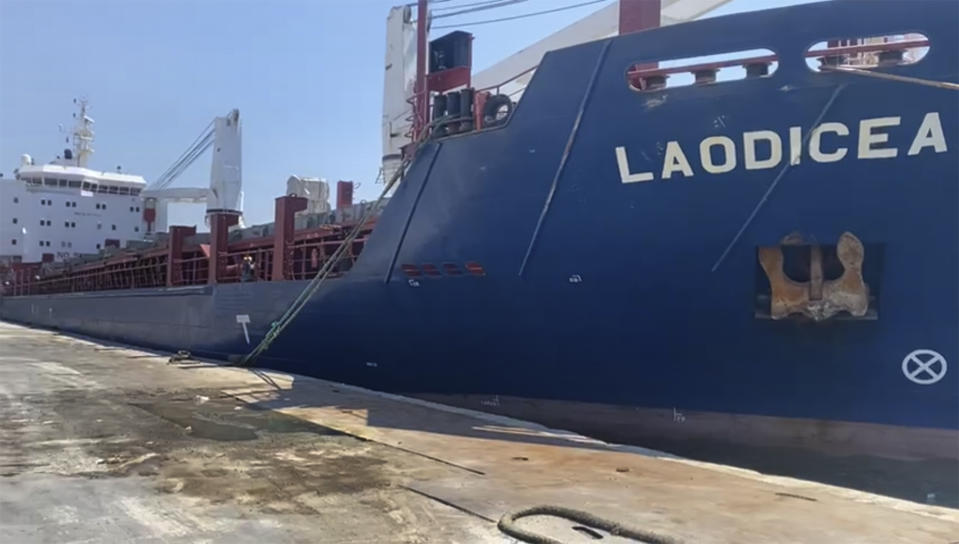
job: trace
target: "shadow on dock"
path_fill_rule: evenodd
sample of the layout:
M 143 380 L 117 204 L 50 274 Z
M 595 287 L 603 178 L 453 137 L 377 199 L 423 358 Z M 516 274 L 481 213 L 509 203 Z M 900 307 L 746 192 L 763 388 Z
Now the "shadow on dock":
M 559 414 L 552 417 L 526 410 L 510 413 L 501 406 L 485 406 L 464 396 L 461 407 L 445 405 L 445 410 L 463 410 L 474 415 L 476 410 L 484 413 L 474 426 L 450 425 L 449 420 L 428 403 L 412 395 L 413 403 L 424 402 L 423 406 L 414 405 L 398 413 L 392 404 L 378 401 L 384 394 L 360 395 L 350 394 L 352 387 L 301 379 L 294 374 L 287 390 L 260 371 L 255 371 L 273 390 L 282 393 L 271 400 L 253 403 L 262 409 L 275 410 L 290 408 L 329 407 L 364 418 L 367 426 L 394 429 L 403 429 L 443 435 L 467 436 L 474 438 L 591 449 L 625 451 L 656 457 L 680 457 L 753 470 L 764 474 L 796 478 L 923 503 L 959 508 L 959 459 L 903 460 L 864 455 L 834 455 L 798 448 L 747 446 L 717 440 L 674 439 L 653 435 L 626 434 L 577 428 L 577 423 Z M 526 421 L 549 426 L 529 425 Z M 590 432 L 588 438 L 578 432 Z M 536 399 L 526 399 L 532 405 Z
M 587 429 L 579 418 L 569 417 L 578 407 L 560 408 L 563 404 L 547 400 L 548 410 L 539 399 L 521 399 L 520 403 L 499 403 L 496 396 L 446 396 L 400 392 L 413 400 L 403 412 L 397 413 L 387 394 L 355 394 L 358 388 L 287 374 L 282 384 L 275 379 L 278 374 L 254 368 L 249 368 L 264 384 L 261 394 L 270 395 L 270 399 L 251 403 L 250 408 L 268 410 L 295 408 L 328 407 L 365 419 L 366 425 L 376 428 L 413 430 L 440 435 L 468 436 L 473 438 L 589 449 L 627 451 L 654 457 L 678 457 L 754 470 L 760 473 L 808 480 L 923 503 L 959 508 L 959 458 L 905 460 L 865 455 L 832 455 L 805 449 L 734 444 L 728 441 L 672 438 L 654 433 L 640 433 L 635 425 L 623 426 L 620 421 L 597 427 L 594 420 Z M 56 331 L 59 335 L 98 342 L 97 350 L 118 351 L 129 349 L 140 352 L 127 358 L 170 357 L 166 352 Z M 447 410 L 460 410 L 477 418 L 477 424 L 468 428 L 452 424 L 432 402 L 439 401 Z M 174 363 L 185 370 L 215 367 L 224 364 L 208 359 L 192 358 Z M 475 412 L 487 414 L 480 418 Z

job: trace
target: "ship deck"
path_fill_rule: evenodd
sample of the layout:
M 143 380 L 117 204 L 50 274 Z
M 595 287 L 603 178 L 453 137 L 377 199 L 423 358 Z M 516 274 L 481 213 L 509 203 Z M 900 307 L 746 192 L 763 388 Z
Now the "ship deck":
M 229 367 L 193 360 L 169 362 L 166 355 L 0 322 L 0 542 L 233 542 L 515 542 L 496 528 L 502 515 L 535 505 L 565 506 L 685 542 L 932 542 L 941 544 L 959 539 L 959 510 L 920 504 L 820 484 L 681 459 L 651 450 L 613 445 L 529 423 L 391 396 L 302 376 Z M 571 543 L 596 541 L 574 522 L 541 515 L 520 520 L 517 525 Z M 600 531 L 604 542 L 629 541 Z

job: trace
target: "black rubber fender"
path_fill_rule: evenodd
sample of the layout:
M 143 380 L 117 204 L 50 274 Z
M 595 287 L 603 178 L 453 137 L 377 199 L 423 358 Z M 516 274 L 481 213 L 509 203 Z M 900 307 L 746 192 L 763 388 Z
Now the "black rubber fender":
M 488 97 L 483 107 L 483 127 L 493 127 L 502 125 L 509 119 L 512 114 L 515 104 L 507 95 L 499 94 Z M 500 118 L 497 114 L 505 105 L 506 109 L 506 115 Z

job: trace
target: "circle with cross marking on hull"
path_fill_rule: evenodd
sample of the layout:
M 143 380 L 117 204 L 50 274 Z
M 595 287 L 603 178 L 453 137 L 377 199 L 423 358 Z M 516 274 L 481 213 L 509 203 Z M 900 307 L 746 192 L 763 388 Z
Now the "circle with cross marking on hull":
M 939 353 L 933 350 L 925 349 L 917 349 L 907 355 L 902 362 L 902 370 L 907 379 L 915 383 L 922 385 L 931 385 L 941 380 L 947 372 L 947 364 L 945 358 Z

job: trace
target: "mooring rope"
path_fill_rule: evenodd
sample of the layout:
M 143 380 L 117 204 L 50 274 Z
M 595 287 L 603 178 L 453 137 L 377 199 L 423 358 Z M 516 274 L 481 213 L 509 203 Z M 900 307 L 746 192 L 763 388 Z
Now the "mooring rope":
M 497 527 L 504 533 L 519 540 L 533 544 L 563 544 L 562 541 L 521 528 L 517 524 L 518 519 L 531 516 L 549 516 L 562 518 L 596 529 L 605 531 L 615 536 L 630 539 L 649 544 L 681 544 L 681 540 L 668 536 L 640 529 L 629 527 L 613 521 L 602 518 L 591 513 L 564 507 L 548 505 L 541 505 L 502 515 Z
M 316 275 L 296 298 L 280 318 L 272 323 L 268 332 L 256 347 L 249 353 L 241 358 L 239 362 L 239 366 L 247 366 L 253 363 L 275 340 L 294 319 L 333 271 L 346 251 L 365 226 L 367 222 L 374 212 L 379 210 L 386 196 L 392 188 L 403 176 L 411 160 L 405 159 L 390 179 L 377 199 L 372 206 L 368 206 L 356 224 L 343 240 L 331 256 L 327 258 L 323 265 Z
M 432 129 L 452 121 L 442 118 L 432 121 L 422 128 L 419 134 L 415 135 L 414 141 L 415 145 L 414 149 L 402 162 L 385 186 L 383 191 L 374 203 L 366 209 L 358 222 L 332 255 L 328 258 L 316 275 L 298 296 L 280 318 L 272 323 L 270 329 L 261 341 L 251 352 L 239 359 L 238 366 L 247 366 L 253 363 L 262 353 L 266 351 L 275 340 L 293 320 L 332 272 L 336 264 L 358 235 L 374 212 L 379 210 L 386 196 L 396 183 L 404 177 L 408 168 L 418 154 L 415 149 L 428 139 Z
M 893 74 L 882 72 L 877 72 L 846 66 L 821 66 L 820 68 L 825 71 L 839 72 L 905 83 L 927 86 L 949 90 L 959 91 L 959 84 L 953 82 L 933 80 Z

